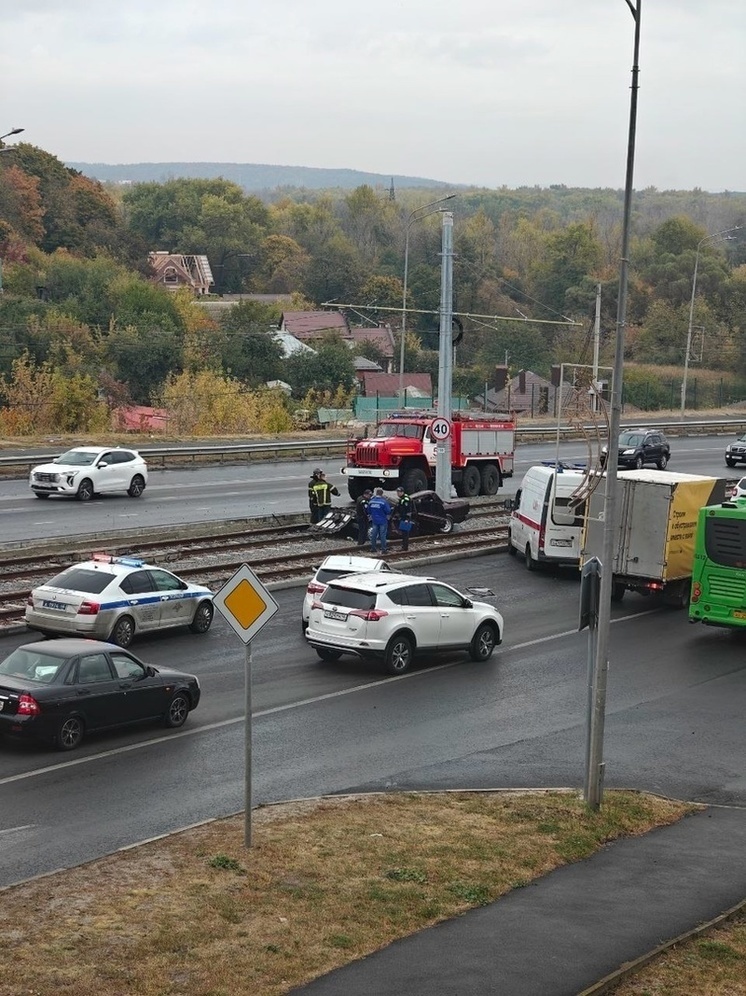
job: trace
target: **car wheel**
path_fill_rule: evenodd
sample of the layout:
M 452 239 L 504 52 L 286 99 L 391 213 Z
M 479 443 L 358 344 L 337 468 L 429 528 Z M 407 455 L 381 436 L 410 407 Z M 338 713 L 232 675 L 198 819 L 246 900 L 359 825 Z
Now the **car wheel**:
M 86 502 L 92 500 L 94 496 L 94 488 L 91 480 L 86 478 L 80 482 L 77 492 L 77 497 L 79 501 Z
M 526 544 L 524 557 L 526 569 L 530 572 L 535 571 L 537 566 L 537 562 L 532 556 L 530 544 Z
M 492 496 L 496 494 L 500 485 L 500 473 L 497 467 L 493 464 L 486 464 L 481 471 L 481 491 L 483 495 Z
M 50 498 L 48 493 L 44 493 L 34 492 L 36 498 L 41 499 L 46 499 Z
M 469 652 L 472 660 L 477 661 L 485 661 L 490 658 L 497 644 L 497 637 L 494 627 L 488 623 L 484 623 L 477 630 L 470 645 Z
M 333 662 L 337 660 L 341 657 L 341 652 L 327 648 L 316 647 L 316 652 L 318 656 L 322 661 L 329 662 Z
M 634 465 L 637 470 L 642 469 L 644 464 L 643 456 L 638 455 L 634 461 Z
M 409 671 L 414 655 L 414 649 L 412 641 L 408 636 L 401 634 L 392 638 L 386 648 L 384 658 L 384 664 L 387 672 L 394 675 L 399 675 Z
M 517 552 L 516 548 L 513 544 L 510 534 L 508 536 L 508 542 L 507 551 L 510 556 L 516 556 Z
M 664 453 L 658 461 L 657 464 L 658 469 L 665 470 L 668 463 L 668 457 Z
M 128 489 L 127 493 L 130 497 L 137 498 L 141 496 L 145 488 L 145 482 L 143 477 L 139 474 L 134 476 Z
M 405 491 L 410 495 L 417 492 L 429 489 L 429 482 L 427 476 L 424 471 L 418 468 L 413 468 L 404 474 L 402 485 Z
M 454 524 L 452 516 L 450 514 L 446 514 L 445 519 L 440 529 L 440 532 L 446 534 L 451 533 L 453 530 Z
M 188 716 L 190 709 L 190 701 L 187 695 L 182 692 L 174 694 L 169 704 L 164 720 L 165 726 L 169 728 L 178 728 L 184 725 Z
M 113 628 L 110 635 L 110 642 L 124 648 L 128 647 L 132 642 L 135 632 L 135 624 L 133 618 L 127 615 L 124 615 L 118 619 Z
M 736 466 L 736 461 L 732 459 L 726 457 L 725 462 L 727 467 L 732 468 Z M 47 496 L 38 495 L 37 493 L 37 497 L 45 497 Z
M 59 724 L 55 737 L 55 744 L 58 750 L 63 751 L 69 751 L 78 747 L 83 739 L 85 731 L 85 725 L 83 720 L 77 716 L 68 716 Z
M 214 612 L 213 604 L 206 600 L 199 603 L 196 609 L 193 619 L 189 626 L 192 633 L 203 634 L 209 630 L 213 620 Z

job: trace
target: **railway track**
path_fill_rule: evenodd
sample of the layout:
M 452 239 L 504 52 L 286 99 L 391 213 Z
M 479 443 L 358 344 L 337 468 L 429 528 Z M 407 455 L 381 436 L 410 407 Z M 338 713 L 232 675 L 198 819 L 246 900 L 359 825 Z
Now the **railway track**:
M 327 553 L 360 553 L 360 547 L 345 540 L 336 540 L 330 548 L 330 537 L 311 538 L 305 524 L 296 524 L 182 540 L 167 539 L 106 546 L 105 552 L 114 555 L 136 555 L 149 562 L 162 564 L 184 578 L 216 589 L 244 563 L 249 563 L 264 583 L 270 586 L 290 586 L 306 580 Z M 507 522 L 501 502 L 492 502 L 475 509 L 460 531 L 445 535 L 414 537 L 407 553 L 391 547 L 386 557 L 392 564 L 419 565 L 471 554 L 484 553 L 505 549 L 507 544 Z M 0 633 L 22 622 L 27 598 L 32 589 L 66 567 L 101 549 L 101 544 L 84 549 L 78 544 L 74 552 L 43 556 L 22 556 L 0 562 Z M 473 521 L 501 516 L 503 520 L 481 525 Z

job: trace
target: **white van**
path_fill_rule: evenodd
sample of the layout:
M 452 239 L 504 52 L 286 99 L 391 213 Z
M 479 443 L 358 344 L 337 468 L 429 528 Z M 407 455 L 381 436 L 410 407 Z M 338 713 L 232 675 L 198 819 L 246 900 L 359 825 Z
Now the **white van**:
M 527 570 L 534 570 L 540 564 L 579 565 L 585 502 L 576 502 L 577 495 L 587 477 L 582 470 L 570 469 L 553 464 L 534 466 L 527 471 L 513 501 L 510 523 L 508 552 L 513 555 L 519 554 L 524 557 Z

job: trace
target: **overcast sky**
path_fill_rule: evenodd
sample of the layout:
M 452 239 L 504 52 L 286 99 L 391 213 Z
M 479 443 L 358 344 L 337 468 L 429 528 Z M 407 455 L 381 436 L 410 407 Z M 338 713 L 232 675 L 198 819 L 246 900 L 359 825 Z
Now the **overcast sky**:
M 0 134 L 23 125 L 23 138 L 66 161 L 117 163 L 211 161 L 358 169 L 494 187 L 527 185 L 624 186 L 634 25 L 626 0 L 381 0 L 364 4 L 357 0 L 119 0 L 0 0 Z M 746 0 L 643 0 L 635 187 L 746 191 Z

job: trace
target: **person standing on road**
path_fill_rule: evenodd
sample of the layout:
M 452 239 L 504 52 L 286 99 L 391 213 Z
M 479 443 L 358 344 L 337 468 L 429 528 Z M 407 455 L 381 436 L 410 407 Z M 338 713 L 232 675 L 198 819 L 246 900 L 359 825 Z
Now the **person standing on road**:
M 361 547 L 366 543 L 369 526 L 368 505 L 372 496 L 372 492 L 369 488 L 364 490 L 363 494 L 358 497 L 356 501 L 356 513 L 358 532 L 357 546 Z
M 337 488 L 326 481 L 324 472 L 320 470 L 317 473 L 317 479 L 313 487 L 314 498 L 316 506 L 316 522 L 320 521 L 330 510 L 332 506 L 332 495 L 339 497 L 340 493 Z
M 318 521 L 316 499 L 314 489 L 315 484 L 318 482 L 318 476 L 323 472 L 319 469 L 314 469 L 308 483 L 308 495 L 310 519 L 311 525 Z
M 409 540 L 414 524 L 412 518 L 412 502 L 410 497 L 401 486 L 397 488 L 397 493 L 398 502 L 394 510 L 394 517 L 401 535 L 401 550 L 404 551 L 408 550 Z
M 382 554 L 387 554 L 387 545 L 388 525 L 392 512 L 392 506 L 384 496 L 383 489 L 379 487 L 375 489 L 375 494 L 368 502 L 368 515 L 372 524 L 371 535 L 371 550 L 374 554 L 377 549 L 377 544 L 380 540 Z

